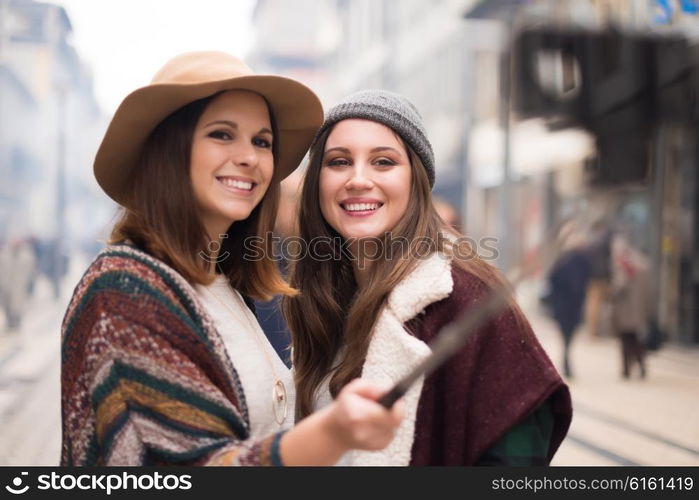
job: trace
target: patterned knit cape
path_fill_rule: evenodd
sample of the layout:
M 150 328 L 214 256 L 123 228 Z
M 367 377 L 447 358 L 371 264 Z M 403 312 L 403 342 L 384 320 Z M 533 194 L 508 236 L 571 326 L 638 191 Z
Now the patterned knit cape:
M 249 422 L 242 386 L 218 333 L 197 299 L 192 287 L 181 275 L 160 261 L 130 245 L 114 245 L 102 251 L 88 269 L 75 289 L 62 325 L 62 465 L 146 465 L 150 464 L 211 465 L 281 465 L 278 449 L 281 432 L 260 440 L 249 439 Z

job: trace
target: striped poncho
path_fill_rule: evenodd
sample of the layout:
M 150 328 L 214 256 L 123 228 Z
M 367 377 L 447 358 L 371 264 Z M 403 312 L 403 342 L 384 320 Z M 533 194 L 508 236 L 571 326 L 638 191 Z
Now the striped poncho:
M 92 263 L 75 289 L 62 325 L 62 465 L 145 465 L 149 464 L 216 465 L 275 465 L 281 463 L 278 452 L 280 433 L 258 440 L 249 439 L 249 421 L 242 387 L 220 337 L 187 280 L 167 265 L 130 245 L 114 245 L 103 250 Z

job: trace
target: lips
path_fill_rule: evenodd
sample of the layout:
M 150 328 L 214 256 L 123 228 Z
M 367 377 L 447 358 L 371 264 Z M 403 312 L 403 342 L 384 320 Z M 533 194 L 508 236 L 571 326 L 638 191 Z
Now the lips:
M 242 193 L 251 193 L 258 184 L 248 179 L 242 177 L 232 176 L 217 176 L 216 178 L 219 183 L 225 188 L 229 191 L 233 192 Z
M 353 216 L 363 216 L 372 215 L 383 206 L 383 202 L 377 200 L 367 199 L 349 199 L 340 203 L 340 206 L 346 214 Z

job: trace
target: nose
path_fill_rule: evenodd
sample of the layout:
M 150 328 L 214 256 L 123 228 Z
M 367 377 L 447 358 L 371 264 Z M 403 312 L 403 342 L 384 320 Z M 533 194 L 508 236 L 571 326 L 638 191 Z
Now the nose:
M 368 167 L 362 164 L 356 164 L 350 171 L 350 176 L 346 184 L 346 190 L 367 190 L 372 188 L 374 184 L 369 174 Z
M 258 159 L 257 152 L 252 144 L 242 141 L 238 141 L 232 148 L 231 155 L 231 160 L 236 166 L 245 167 L 251 167 L 257 165 Z

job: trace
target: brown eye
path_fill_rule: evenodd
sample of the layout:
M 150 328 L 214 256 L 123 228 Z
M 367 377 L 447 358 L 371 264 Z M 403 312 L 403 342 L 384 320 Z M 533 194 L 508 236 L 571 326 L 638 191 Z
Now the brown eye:
M 327 165 L 330 166 L 348 166 L 350 163 L 347 159 L 343 158 L 334 158 L 328 161 L 327 160 Z
M 375 163 L 379 166 L 392 166 L 396 165 L 396 162 L 388 158 L 378 158 Z
M 253 144 L 258 147 L 266 149 L 270 149 L 272 146 L 272 142 L 264 138 L 256 138 L 253 140 Z
M 209 133 L 208 136 L 216 139 L 225 140 L 231 140 L 232 136 L 227 132 L 222 130 L 216 130 Z

